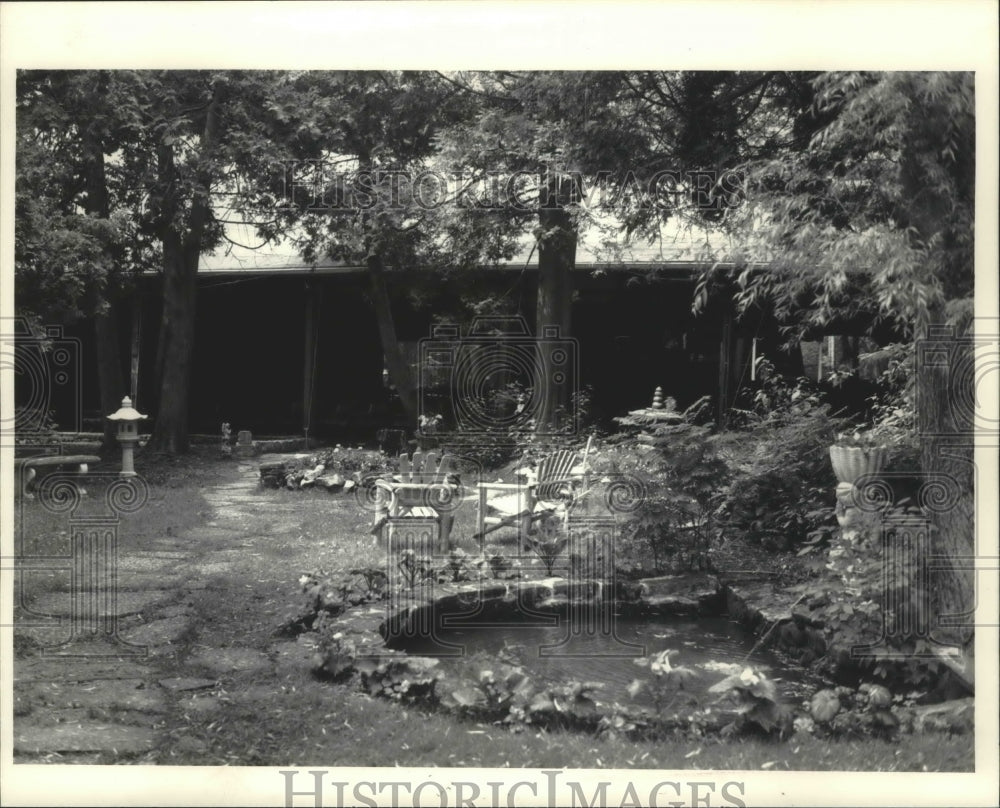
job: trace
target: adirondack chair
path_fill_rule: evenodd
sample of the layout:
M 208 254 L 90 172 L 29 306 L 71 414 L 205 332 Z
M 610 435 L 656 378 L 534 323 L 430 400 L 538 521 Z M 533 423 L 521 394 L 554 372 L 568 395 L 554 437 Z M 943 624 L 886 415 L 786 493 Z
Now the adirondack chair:
M 483 544 L 486 535 L 504 527 L 517 526 L 522 540 L 533 532 L 533 523 L 564 506 L 566 514 L 588 489 L 587 459 L 590 448 L 590 439 L 582 455 L 576 450 L 561 450 L 540 459 L 532 479 L 522 483 L 482 483 L 478 485 L 480 530 L 473 536 Z
M 440 456 L 435 452 L 415 451 L 411 457 L 404 453 L 399 456 L 399 472 L 390 477 L 376 480 L 375 519 L 370 532 L 386 542 L 388 529 L 414 519 L 436 521 L 438 528 L 438 542 L 443 549 L 450 549 L 450 535 L 454 520 L 455 497 L 459 495 L 459 481 L 453 458 L 447 455 Z

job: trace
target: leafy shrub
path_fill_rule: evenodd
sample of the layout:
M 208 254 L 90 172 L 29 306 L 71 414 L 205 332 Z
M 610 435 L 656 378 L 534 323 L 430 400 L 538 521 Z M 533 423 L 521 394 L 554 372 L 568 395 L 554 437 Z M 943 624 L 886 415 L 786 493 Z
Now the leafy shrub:
M 808 705 L 809 715 L 796 720 L 797 729 L 819 735 L 888 736 L 895 735 L 901 723 L 893 708 L 911 705 L 914 699 L 901 696 L 894 696 L 882 685 L 864 682 L 856 689 L 845 686 L 823 689 L 814 694 Z
M 739 717 L 724 731 L 731 733 L 749 730 L 784 736 L 791 732 L 792 724 L 792 711 L 778 701 L 776 684 L 762 673 L 747 666 L 740 674 L 733 674 L 710 688 L 709 693 L 719 693 L 723 699 L 728 699 L 736 705 Z
M 641 569 L 650 561 L 654 573 L 709 568 L 710 552 L 717 533 L 714 516 L 721 491 L 729 475 L 727 465 L 714 449 L 711 427 L 682 424 L 649 428 L 642 423 L 630 424 L 627 417 L 618 421 L 625 426 L 647 427 L 649 431 L 643 435 L 627 437 L 602 453 L 595 461 L 596 473 L 620 474 L 641 486 L 635 506 L 625 516 L 621 529 L 620 549 L 624 555 L 639 556 Z
M 58 428 L 53 411 L 39 411 L 35 408 L 22 407 L 15 407 L 15 423 L 17 428 L 14 442 L 18 445 L 49 445 L 58 442 Z
M 388 655 L 388 657 L 365 657 L 357 659 L 354 666 L 360 675 L 362 685 L 369 694 L 407 703 L 437 703 L 436 685 L 441 675 L 438 659 L 423 657 L 411 657 L 403 655 Z
M 292 633 L 318 628 L 320 616 L 330 617 L 339 615 L 349 608 L 367 603 L 384 600 L 388 594 L 387 590 L 388 578 L 382 568 L 372 567 L 368 568 L 353 569 L 346 573 L 330 573 L 322 570 L 306 573 L 300 576 L 299 583 L 306 600 L 304 608 L 298 615 L 287 623 L 284 628 Z
M 325 466 L 327 472 L 338 473 L 346 477 L 353 476 L 360 478 L 369 475 L 394 470 L 397 464 L 396 460 L 380 450 L 372 450 L 357 448 L 344 448 L 339 446 L 317 456 L 314 463 L 310 461 L 313 466 L 320 464 Z
M 336 631 L 331 622 L 331 617 L 327 612 L 319 616 L 314 627 L 319 632 L 319 640 L 312 661 L 312 670 L 316 675 L 334 679 L 345 678 L 353 673 L 358 652 L 356 644 L 341 631 Z
M 569 537 L 560 514 L 557 513 L 540 519 L 536 533 L 525 537 L 528 547 L 542 562 L 545 568 L 547 576 L 552 576 L 556 560 L 569 544 Z
M 678 698 L 683 697 L 686 704 L 697 703 L 693 695 L 684 693 L 684 684 L 697 676 L 690 668 L 673 664 L 673 660 L 679 655 L 677 651 L 668 649 L 653 655 L 636 659 L 635 664 L 649 669 L 652 678 L 644 680 L 638 679 L 629 684 L 628 693 L 633 698 L 643 692 L 647 692 L 651 695 L 657 713 L 662 713 L 674 706 Z
M 829 650 L 820 662 L 820 667 L 839 678 L 864 674 L 887 680 L 898 680 L 912 687 L 930 687 L 943 671 L 943 665 L 933 658 L 933 641 L 926 638 L 920 624 L 930 619 L 928 607 L 933 581 L 926 578 L 915 555 L 903 552 L 885 555 L 881 539 L 882 530 L 899 530 L 901 525 L 912 524 L 913 514 L 903 509 L 897 509 L 873 520 L 853 537 L 835 530 L 829 551 L 816 559 L 817 577 L 805 583 L 789 587 L 790 593 L 802 593 L 806 619 L 823 626 Z M 851 652 L 858 645 L 869 649 L 864 655 Z M 910 634 L 900 630 L 906 626 L 912 627 Z
M 596 726 L 600 719 L 593 693 L 604 686 L 600 683 L 571 681 L 555 685 L 542 685 L 532 679 L 520 665 L 501 661 L 480 653 L 471 657 L 455 679 L 450 678 L 441 681 L 439 690 L 440 704 L 458 713 L 495 721 L 509 726 L 516 731 L 530 724 L 573 726 Z
M 833 524 L 833 495 L 836 484 L 828 456 L 828 447 L 834 440 L 841 422 L 831 416 L 816 387 L 806 379 L 789 382 L 776 374 L 766 360 L 760 360 L 758 369 L 763 381 L 753 400 L 753 409 L 745 412 L 741 429 L 731 435 L 719 437 L 719 446 L 723 445 L 732 471 L 730 484 L 720 493 L 719 517 L 726 531 L 773 550 L 787 550 Z
M 868 422 L 887 444 L 912 450 L 916 448 L 915 400 L 916 396 L 915 359 L 915 345 L 911 343 L 889 345 L 875 352 L 863 355 L 859 360 L 884 364 L 884 370 L 878 375 L 876 392 L 868 401 L 870 409 Z

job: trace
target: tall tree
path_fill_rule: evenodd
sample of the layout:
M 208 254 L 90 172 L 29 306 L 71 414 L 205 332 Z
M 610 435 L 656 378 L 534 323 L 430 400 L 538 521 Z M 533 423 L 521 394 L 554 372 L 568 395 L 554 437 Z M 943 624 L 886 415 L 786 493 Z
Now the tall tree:
M 108 72 L 28 71 L 19 73 L 17 92 L 17 153 L 15 259 L 18 312 L 32 319 L 73 320 L 83 316 L 93 316 L 102 412 L 109 413 L 118 407 L 124 388 L 115 307 L 134 275 L 154 258 L 149 244 L 137 236 L 134 225 L 134 203 L 117 173 L 107 173 L 107 156 L 119 148 L 122 132 L 114 111 L 121 97 Z M 117 449 L 113 424 L 106 421 L 101 452 Z
M 538 280 L 535 310 L 535 335 L 539 342 L 540 385 L 546 389 L 538 390 L 537 429 L 543 433 L 558 425 L 558 412 L 569 407 L 569 386 L 550 383 L 556 372 L 545 344 L 547 328 L 557 327 L 562 340 L 571 337 L 572 277 L 579 233 L 591 223 L 591 211 L 584 203 L 588 181 L 597 173 L 623 164 L 635 139 L 626 118 L 614 106 L 618 80 L 616 74 L 549 72 L 514 73 L 503 71 L 488 73 L 462 73 L 445 77 L 478 105 L 476 118 L 450 129 L 442 139 L 444 159 L 454 170 L 487 179 L 481 205 L 506 214 L 494 221 L 508 240 L 514 232 L 532 235 L 538 258 Z M 468 224 L 478 220 L 467 216 Z
M 951 501 L 947 512 L 934 514 L 933 552 L 954 562 L 940 572 L 941 585 L 935 588 L 937 615 L 965 614 L 940 635 L 962 640 L 971 636 L 971 611 L 974 605 L 974 580 L 968 561 L 975 555 L 973 425 L 965 402 L 974 400 L 971 375 L 961 371 L 973 361 L 970 342 L 974 288 L 975 96 L 972 73 L 827 73 L 816 78 L 813 115 L 823 121 L 804 147 L 750 168 L 747 215 L 763 226 L 758 226 L 752 240 L 777 256 L 777 272 L 748 274 L 741 293 L 747 302 L 764 295 L 787 307 L 807 290 L 813 293 L 812 317 L 821 322 L 859 279 L 882 316 L 896 322 L 916 344 L 916 418 L 924 472 L 944 475 Z
M 96 314 L 103 409 L 116 405 L 122 395 L 120 358 L 112 355 L 115 317 L 107 313 L 122 285 L 125 270 L 147 269 L 151 258 L 161 262 L 164 296 L 156 370 L 159 399 L 149 404 L 155 419 L 151 447 L 171 453 L 187 449 L 190 368 L 193 354 L 198 264 L 201 254 L 227 241 L 227 225 L 264 211 L 270 214 L 254 222 L 269 241 L 280 237 L 282 224 L 271 209 L 275 199 L 271 185 L 275 165 L 311 152 L 320 133 L 312 110 L 299 105 L 294 75 L 286 72 L 112 71 L 49 71 L 19 75 L 19 109 L 17 241 L 19 306 L 26 311 Z
M 253 222 L 266 243 L 281 238 L 282 224 L 269 207 L 274 205 L 272 181 L 276 166 L 308 152 L 317 134 L 306 109 L 295 115 L 294 73 L 256 71 L 167 71 L 130 73 L 134 91 L 119 111 L 130 135 L 123 142 L 121 160 L 143 195 L 139 229 L 160 244 L 162 258 L 163 304 L 155 372 L 159 393 L 150 448 L 171 453 L 184 452 L 188 447 L 188 415 L 190 403 L 190 379 L 194 348 L 199 256 L 228 241 L 227 225 Z
M 447 202 L 444 188 L 423 188 L 419 178 L 438 150 L 436 138 L 441 128 L 463 118 L 471 108 L 455 88 L 434 74 L 380 71 L 310 72 L 294 78 L 299 103 L 311 111 L 309 125 L 317 131 L 309 156 L 312 162 L 291 162 L 285 176 L 286 197 L 281 207 L 283 226 L 295 230 L 297 244 L 309 260 L 324 256 L 368 267 L 369 291 L 388 373 L 409 424 L 417 426 L 417 381 L 400 344 L 391 307 L 390 284 L 393 271 L 432 264 L 438 267 L 479 254 L 475 244 L 446 259 L 449 249 L 448 219 L 441 211 Z
M 778 315 L 792 339 L 810 329 L 828 329 L 839 319 L 867 320 L 873 329 L 886 321 L 932 352 L 936 360 L 916 362 L 917 420 L 924 472 L 945 474 L 952 500 L 949 512 L 935 516 L 934 553 L 954 560 L 936 591 L 939 614 L 968 613 L 974 603 L 973 581 L 965 560 L 974 554 L 972 423 L 962 423 L 962 401 L 972 400 L 971 379 L 959 371 L 972 360 L 968 355 L 973 289 L 974 154 L 975 148 L 974 83 L 971 73 L 892 73 L 758 74 L 643 74 L 626 76 L 638 123 L 650 136 L 646 154 L 690 159 L 695 166 L 715 167 L 721 181 L 708 192 L 714 226 L 733 237 L 729 245 L 712 245 L 703 257 L 736 264 L 739 272 L 727 279 L 739 311 L 763 306 Z M 722 273 L 717 262 L 702 275 L 698 304 Z M 640 228 L 656 220 L 652 212 L 639 209 L 636 222 Z M 951 632 L 959 640 L 971 635 L 967 625 Z
M 156 369 L 160 390 L 156 420 L 150 444 L 152 448 L 169 452 L 182 452 L 187 450 L 189 384 L 193 357 L 198 268 L 200 255 L 209 244 L 209 233 L 214 220 L 210 187 L 221 171 L 216 156 L 219 145 L 221 112 L 227 81 L 223 76 L 198 77 L 183 82 L 175 94 L 165 95 L 170 107 L 162 111 L 162 133 L 155 144 L 156 178 L 153 216 L 145 223 L 158 237 L 163 246 L 163 306 Z

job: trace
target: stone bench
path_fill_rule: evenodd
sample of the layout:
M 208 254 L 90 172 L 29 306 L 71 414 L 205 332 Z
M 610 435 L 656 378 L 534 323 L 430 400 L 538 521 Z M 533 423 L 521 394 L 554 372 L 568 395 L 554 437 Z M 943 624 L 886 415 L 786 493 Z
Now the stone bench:
M 37 477 L 39 469 L 49 469 L 72 468 L 79 474 L 83 475 L 87 473 L 89 465 L 99 463 L 102 459 L 96 455 L 39 455 L 30 457 L 15 458 L 15 475 L 20 475 L 21 483 L 18 488 L 24 496 L 31 496 L 29 489 L 32 482 Z

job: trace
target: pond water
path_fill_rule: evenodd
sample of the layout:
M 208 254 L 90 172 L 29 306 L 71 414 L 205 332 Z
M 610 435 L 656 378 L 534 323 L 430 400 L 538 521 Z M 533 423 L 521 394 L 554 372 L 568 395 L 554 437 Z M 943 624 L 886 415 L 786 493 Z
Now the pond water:
M 694 617 L 642 618 L 615 616 L 601 631 L 574 626 L 564 617 L 552 617 L 550 625 L 524 624 L 437 626 L 433 638 L 419 637 L 396 645 L 409 653 L 437 657 L 447 664 L 480 652 L 521 664 L 534 677 L 554 684 L 571 680 L 603 682 L 605 698 L 624 699 L 627 686 L 635 679 L 650 678 L 649 669 L 635 665 L 636 658 L 670 649 L 678 652 L 670 664 L 690 668 L 697 676 L 685 685 L 685 690 L 697 695 L 732 673 L 738 673 L 749 665 L 776 681 L 783 701 L 800 701 L 817 683 L 805 669 L 769 651 L 754 648 L 755 637 L 727 617 Z

